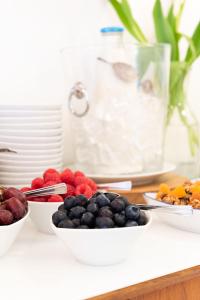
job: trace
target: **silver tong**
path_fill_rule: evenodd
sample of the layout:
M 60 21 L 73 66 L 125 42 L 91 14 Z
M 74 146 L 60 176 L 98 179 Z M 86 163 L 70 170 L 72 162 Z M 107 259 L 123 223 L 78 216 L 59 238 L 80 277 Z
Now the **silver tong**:
M 64 183 L 61 183 L 46 187 L 45 187 L 38 189 L 33 190 L 24 192 L 25 195 L 29 197 L 45 196 L 50 195 L 59 194 L 63 194 L 67 193 L 67 185 Z

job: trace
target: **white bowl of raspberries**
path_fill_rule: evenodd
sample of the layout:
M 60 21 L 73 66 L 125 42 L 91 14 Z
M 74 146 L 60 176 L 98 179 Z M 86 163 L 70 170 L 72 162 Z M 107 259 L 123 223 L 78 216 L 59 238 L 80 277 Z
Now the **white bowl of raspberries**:
M 143 211 L 136 205 L 130 204 L 126 198 L 114 193 L 100 193 L 98 192 L 89 199 L 82 195 L 68 197 L 64 201 L 64 203 L 59 206 L 57 211 L 52 216 L 52 227 L 57 236 L 63 241 L 77 260 L 83 263 L 91 265 L 109 265 L 123 262 L 129 255 L 134 253 L 133 246 L 137 244 L 140 237 L 148 228 L 151 222 L 151 216 Z
M 4 255 L 9 249 L 17 237 L 25 222 L 29 214 L 28 205 L 25 194 L 14 188 L 0 188 L 0 200 L 1 198 L 0 207 L 0 256 Z
M 71 169 L 67 168 L 60 172 L 54 169 L 47 169 L 40 178 L 38 177 L 32 180 L 31 187 L 25 187 L 20 190 L 23 192 L 53 185 L 60 183 L 65 183 L 67 186 L 67 193 L 63 195 L 55 195 L 39 197 L 27 197 L 30 209 L 30 217 L 37 229 L 41 232 L 49 234 L 54 234 L 51 226 L 51 222 L 52 214 L 56 211 L 58 207 L 64 200 L 67 197 L 78 195 L 82 194 L 89 198 L 96 192 L 97 188 L 96 183 L 92 180 L 86 177 L 84 173 L 80 171 L 73 172 Z

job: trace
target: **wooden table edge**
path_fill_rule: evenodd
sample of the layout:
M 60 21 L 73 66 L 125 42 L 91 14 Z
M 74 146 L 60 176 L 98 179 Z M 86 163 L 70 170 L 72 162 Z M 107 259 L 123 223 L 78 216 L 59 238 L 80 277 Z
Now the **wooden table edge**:
M 200 278 L 200 265 L 169 274 L 159 277 L 143 282 L 123 288 L 116 290 L 103 294 L 90 298 L 87 299 L 90 300 L 116 300 L 133 299 L 137 297 L 143 296 L 159 290 L 164 289 L 170 286 L 184 283 L 184 282 L 192 280 L 198 277 Z

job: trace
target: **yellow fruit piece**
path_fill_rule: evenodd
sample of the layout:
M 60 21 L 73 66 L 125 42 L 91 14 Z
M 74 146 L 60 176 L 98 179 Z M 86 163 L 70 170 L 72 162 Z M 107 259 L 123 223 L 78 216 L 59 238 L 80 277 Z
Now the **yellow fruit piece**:
M 191 192 L 194 193 L 200 193 L 200 185 L 196 185 L 195 183 L 195 185 L 191 187 Z
M 200 200 L 200 193 L 198 192 L 193 192 L 192 195 L 191 199 L 192 197 L 192 199 L 196 199 Z
M 159 192 L 166 194 L 168 194 L 170 191 L 170 189 L 168 185 L 164 183 L 162 184 L 160 184 L 159 188 Z
M 178 198 L 182 198 L 186 196 L 186 194 L 185 190 L 183 186 L 178 186 L 170 192 L 170 195 L 174 196 Z

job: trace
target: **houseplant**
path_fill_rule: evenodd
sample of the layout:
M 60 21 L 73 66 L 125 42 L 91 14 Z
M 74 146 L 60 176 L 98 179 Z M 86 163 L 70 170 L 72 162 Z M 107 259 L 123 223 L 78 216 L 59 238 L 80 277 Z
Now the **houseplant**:
M 184 8 L 185 0 L 179 6 L 178 11 L 175 15 L 174 2 L 170 6 L 167 15 L 164 15 L 161 2 L 160 0 L 155 0 L 153 11 L 153 18 L 156 40 L 159 43 L 169 43 L 171 46 L 171 56 L 169 98 L 167 117 L 166 121 L 166 125 L 169 125 L 174 114 L 178 114 L 180 120 L 185 127 L 187 131 L 190 150 L 191 155 L 194 156 L 199 149 L 200 143 L 198 130 L 193 126 L 192 122 L 196 120 L 192 114 L 188 115 L 185 87 L 185 82 L 193 64 L 200 55 L 200 21 L 197 25 L 191 37 L 180 32 L 179 28 L 181 16 Z M 144 44 L 152 43 L 153 41 L 148 40 L 138 23 L 134 17 L 131 9 L 128 0 L 109 0 L 109 1 L 115 10 L 124 26 L 137 42 Z M 184 58 L 181 57 L 180 52 L 180 43 L 181 39 L 186 39 L 188 46 Z

